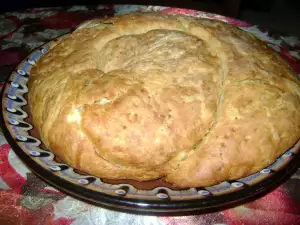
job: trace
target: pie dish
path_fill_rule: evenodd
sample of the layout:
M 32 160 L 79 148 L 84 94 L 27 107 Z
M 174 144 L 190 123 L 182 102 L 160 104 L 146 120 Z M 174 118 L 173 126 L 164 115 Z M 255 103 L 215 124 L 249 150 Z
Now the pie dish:
M 255 173 L 231 180 L 227 179 L 215 185 L 200 185 L 196 187 L 180 188 L 165 182 L 161 179 L 152 181 L 142 182 L 131 180 L 111 180 L 80 171 L 71 165 L 65 163 L 48 149 L 39 134 L 38 127 L 34 123 L 28 102 L 28 82 L 39 62 L 59 44 L 68 39 L 70 35 L 66 35 L 50 42 L 35 51 L 18 66 L 11 76 L 3 89 L 2 98 L 2 124 L 5 135 L 15 151 L 35 173 L 56 187 L 78 198 L 97 205 L 129 212 L 163 215 L 170 215 L 191 214 L 201 212 L 209 212 L 226 208 L 252 200 L 273 189 L 290 176 L 299 164 L 299 142 L 286 148 L 273 162 Z M 292 76 L 291 70 L 280 57 L 268 49 L 278 60 L 277 64 L 283 63 Z M 271 75 L 272 82 L 279 85 L 280 78 Z M 289 129 L 287 133 L 293 133 Z M 254 42 L 259 41 L 253 38 Z M 241 91 L 237 90 L 235 94 Z

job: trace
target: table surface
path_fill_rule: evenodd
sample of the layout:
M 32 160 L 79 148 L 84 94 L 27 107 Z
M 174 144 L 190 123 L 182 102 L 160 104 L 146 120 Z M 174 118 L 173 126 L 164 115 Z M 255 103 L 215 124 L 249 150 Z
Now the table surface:
M 0 129 L 0 224 L 25 224 L 32 225 L 43 224 L 59 225 L 76 224 L 80 225 L 101 224 L 166 224 L 170 225 L 183 224 L 262 224 L 266 225 L 277 224 L 300 224 L 300 169 L 287 181 L 272 192 L 261 198 L 250 203 L 220 212 L 203 215 L 172 217 L 140 216 L 113 211 L 90 205 L 62 193 L 50 186 L 33 174 L 15 154 L 7 143 Z M 79 6 L 52 8 L 40 8 L 8 13 L 0 15 L 0 87 L 19 63 L 34 49 L 56 37 L 74 30 L 79 23 L 95 17 L 112 16 L 134 11 L 159 11 L 163 13 L 178 13 L 221 20 L 225 21 L 248 31 L 265 41 L 271 47 L 280 52 L 288 60 L 299 78 L 300 75 L 300 38 L 288 36 L 263 28 L 258 25 L 251 25 L 242 21 L 200 11 L 162 7 L 127 5 L 99 5 L 97 6 Z

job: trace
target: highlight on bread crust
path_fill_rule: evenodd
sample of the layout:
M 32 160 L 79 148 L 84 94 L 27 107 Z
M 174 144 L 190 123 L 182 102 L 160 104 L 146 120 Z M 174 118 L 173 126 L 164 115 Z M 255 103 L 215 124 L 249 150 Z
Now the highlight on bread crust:
M 258 171 L 276 160 L 276 158 L 296 142 L 300 133 L 300 85 L 287 63 L 272 50 L 256 38 L 237 28 L 221 22 L 184 16 L 171 16 L 148 13 L 134 13 L 111 18 L 90 20 L 80 25 L 77 30 L 46 53 L 32 70 L 30 75 L 28 100 L 34 124 L 47 148 L 68 164 L 83 171 L 102 178 L 119 179 L 132 179 L 142 181 L 163 178 L 168 182 L 181 188 L 212 185 L 228 179 L 237 179 Z

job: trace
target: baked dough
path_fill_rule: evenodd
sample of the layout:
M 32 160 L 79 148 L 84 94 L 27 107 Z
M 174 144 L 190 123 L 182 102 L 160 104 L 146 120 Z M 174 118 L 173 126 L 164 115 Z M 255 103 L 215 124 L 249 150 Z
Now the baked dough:
M 147 13 L 135 13 L 117 17 L 87 21 L 68 37 L 64 39 L 40 58 L 30 75 L 28 100 L 34 124 L 45 146 L 65 162 L 73 167 L 101 178 L 120 179 L 131 179 L 143 181 L 161 178 L 172 184 L 182 188 L 213 185 L 225 180 L 237 179 L 258 171 L 270 164 L 298 140 L 300 132 L 300 86 L 288 64 L 276 53 L 262 42 L 244 31 L 222 22 L 185 16 L 176 16 Z

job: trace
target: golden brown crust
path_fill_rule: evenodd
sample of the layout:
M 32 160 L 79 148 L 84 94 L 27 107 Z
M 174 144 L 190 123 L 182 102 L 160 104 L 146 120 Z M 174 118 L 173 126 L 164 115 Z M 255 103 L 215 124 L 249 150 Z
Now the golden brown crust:
M 45 54 L 31 72 L 28 98 L 33 120 L 46 146 L 68 164 L 91 174 L 105 178 L 147 180 L 163 177 L 169 182 L 180 187 L 189 187 L 211 185 L 227 179 L 236 179 L 259 170 L 272 162 L 299 138 L 300 128 L 300 87 L 287 63 L 260 41 L 243 31 L 220 22 L 183 16 L 169 16 L 145 13 L 141 13 L 85 22 L 71 35 Z

